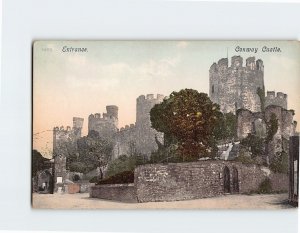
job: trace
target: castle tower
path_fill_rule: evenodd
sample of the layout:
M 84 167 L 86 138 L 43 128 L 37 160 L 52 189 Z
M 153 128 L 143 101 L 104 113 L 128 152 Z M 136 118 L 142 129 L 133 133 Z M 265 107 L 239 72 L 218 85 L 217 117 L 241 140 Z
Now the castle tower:
M 75 139 L 76 140 L 80 138 L 81 136 L 82 129 L 84 120 L 83 118 L 75 117 L 73 117 L 73 131 Z
M 118 126 L 118 107 L 114 105 L 108 105 L 110 106 L 106 106 L 106 108 L 107 112 L 102 114 L 102 118 L 100 113 L 91 114 L 88 119 L 88 132 L 94 131 L 98 132 L 101 137 L 111 140 L 114 136 L 114 133 L 117 132 Z
M 231 66 L 229 67 L 227 58 L 223 58 L 218 61 L 218 63 L 213 63 L 209 71 L 209 95 L 212 101 L 220 105 L 221 111 L 226 113 L 231 112 L 235 113 L 237 109 L 246 109 L 255 112 L 261 111 L 261 106 L 260 99 L 257 93 L 258 88 L 264 89 L 264 75 L 263 62 L 260 60 L 255 61 L 255 57 L 247 57 L 245 66 L 243 66 L 243 58 L 240 56 L 233 56 L 231 59 Z
M 151 127 L 150 115 L 150 111 L 154 106 L 154 105 L 163 102 L 164 95 L 158 94 L 155 98 L 153 94 L 147 94 L 146 96 L 142 95 L 137 98 L 136 105 L 136 135 L 137 139 L 136 144 L 137 150 L 141 153 L 145 155 L 150 156 L 152 151 L 157 150 L 157 145 L 155 141 L 155 136 L 161 142 L 163 142 L 163 134 L 157 131 Z
M 114 105 L 108 105 L 107 107 L 106 105 L 107 116 L 114 121 L 115 127 L 118 128 L 118 107 Z

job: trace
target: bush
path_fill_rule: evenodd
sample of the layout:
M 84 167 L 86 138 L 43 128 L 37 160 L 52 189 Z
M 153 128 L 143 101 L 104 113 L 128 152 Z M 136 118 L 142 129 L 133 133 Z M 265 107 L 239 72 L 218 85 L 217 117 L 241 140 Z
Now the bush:
M 115 175 L 99 181 L 97 184 L 99 185 L 102 184 L 122 184 L 133 183 L 134 181 L 134 172 L 132 171 L 125 171 L 121 173 Z
M 271 182 L 269 178 L 266 178 L 260 185 L 257 191 L 257 193 L 262 194 L 267 194 L 272 193 L 272 187 Z
M 121 155 L 120 157 L 110 162 L 109 163 L 107 169 L 106 175 L 110 177 L 126 171 L 133 171 L 137 164 L 137 157 L 135 156 L 131 156 Z
M 288 155 L 287 153 L 283 151 L 280 155 L 271 162 L 270 167 L 271 170 L 276 173 L 288 173 Z
M 99 180 L 98 176 L 96 176 L 92 178 L 88 181 L 91 183 L 97 183 Z
M 240 162 L 244 164 L 255 164 L 255 161 L 249 156 L 242 154 L 241 154 L 233 160 Z

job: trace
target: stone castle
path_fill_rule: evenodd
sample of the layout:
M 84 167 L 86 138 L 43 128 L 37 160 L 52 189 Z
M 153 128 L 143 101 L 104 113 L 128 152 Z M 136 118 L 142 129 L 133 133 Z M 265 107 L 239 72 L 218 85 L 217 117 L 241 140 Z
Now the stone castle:
M 88 127 L 89 133 L 92 131 L 97 131 L 101 137 L 110 139 L 113 143 L 114 147 L 113 152 L 113 157 L 117 158 L 121 155 L 131 155 L 132 153 L 136 153 L 144 155 L 148 157 L 152 154 L 150 153 L 157 149 L 157 144 L 154 138 L 157 138 L 162 144 L 163 138 L 163 134 L 155 130 L 151 127 L 150 116 L 150 110 L 154 105 L 162 102 L 164 97 L 164 96 L 158 93 L 155 99 L 153 94 L 149 94 L 145 96 L 143 94 L 137 98 L 136 103 L 136 120 L 135 124 L 126 125 L 125 127 L 118 128 L 118 107 L 113 105 L 110 106 L 106 106 L 107 113 L 103 113 L 102 119 L 100 113 L 92 114 L 89 116 Z
M 277 154 L 288 150 L 287 146 L 289 137 L 295 134 L 296 122 L 292 120 L 294 114 L 293 110 L 287 110 L 287 95 L 281 92 L 267 91 L 265 96 L 264 75 L 264 65 L 262 60 L 252 57 L 246 58 L 246 65 L 243 67 L 243 58 L 239 56 L 233 56 L 231 59 L 231 65 L 228 67 L 228 58 L 223 58 L 209 68 L 209 95 L 212 101 L 220 105 L 221 111 L 225 113 L 232 112 L 237 115 L 237 138 L 241 140 L 251 133 L 264 137 L 266 133 L 266 125 L 272 113 L 275 113 L 279 125 L 278 130 L 272 142 L 269 146 L 268 151 L 272 158 Z M 150 111 L 153 106 L 163 101 L 165 96 L 158 94 L 155 98 L 153 94 L 139 96 L 136 100 L 136 122 L 121 128 L 118 127 L 118 107 L 114 105 L 106 106 L 106 113 L 101 114 L 99 113 L 91 114 L 88 118 L 88 132 L 97 131 L 101 137 L 111 140 L 113 144 L 113 160 L 122 155 L 130 155 L 138 153 L 149 158 L 152 152 L 157 150 L 158 146 L 158 142 L 163 143 L 163 134 L 157 131 L 151 127 L 150 116 Z M 60 184 L 62 184 L 66 178 L 66 157 L 60 145 L 67 142 L 76 146 L 76 141 L 80 138 L 83 124 L 83 118 L 73 117 L 73 127 L 61 128 L 55 127 L 53 130 L 53 152 L 55 163 L 55 170 L 54 181 L 56 184 L 56 191 Z M 262 107 L 262 96 L 258 96 L 258 87 L 263 91 L 264 105 Z
M 156 151 L 158 147 L 157 142 L 163 143 L 163 133 L 157 131 L 151 127 L 150 114 L 150 110 L 154 105 L 163 102 L 164 96 L 158 93 L 156 97 L 152 94 L 140 95 L 136 100 L 136 120 L 135 124 L 126 125 L 125 127 L 118 128 L 118 107 L 114 105 L 106 106 L 106 113 L 101 114 L 97 113 L 89 115 L 88 120 L 88 132 L 97 131 L 101 137 L 111 141 L 113 145 L 113 159 L 115 159 L 122 155 L 127 155 L 138 154 L 149 158 L 152 152 Z M 73 127 L 67 126 L 65 129 L 63 126 L 59 127 L 54 127 L 53 132 L 53 153 L 55 168 L 54 176 L 55 190 L 63 189 L 67 178 L 66 161 L 67 154 L 66 150 L 72 148 L 70 149 L 76 150 L 76 142 L 81 136 L 84 118 L 73 117 Z M 67 146 L 70 148 L 65 148 Z
M 288 143 L 289 137 L 294 135 L 297 123 L 293 120 L 294 110 L 287 110 L 288 106 L 287 102 L 288 96 L 281 92 L 267 91 L 265 96 L 264 73 L 264 65 L 262 60 L 251 57 L 247 58 L 245 66 L 243 66 L 243 58 L 239 56 L 233 56 L 231 59 L 231 66 L 228 66 L 228 58 L 221 58 L 217 63 L 213 63 L 209 71 L 209 95 L 212 101 L 220 105 L 221 111 L 225 113 L 231 112 L 237 115 L 237 138 L 240 140 L 247 137 L 247 135 L 251 133 L 261 137 L 266 137 L 266 123 L 270 120 L 271 114 L 275 114 L 278 121 L 278 130 L 273 138 L 272 142 L 268 146 L 267 151 L 270 161 L 283 151 L 288 152 Z M 263 91 L 260 97 L 258 93 L 259 88 Z M 264 102 L 262 107 L 262 97 Z

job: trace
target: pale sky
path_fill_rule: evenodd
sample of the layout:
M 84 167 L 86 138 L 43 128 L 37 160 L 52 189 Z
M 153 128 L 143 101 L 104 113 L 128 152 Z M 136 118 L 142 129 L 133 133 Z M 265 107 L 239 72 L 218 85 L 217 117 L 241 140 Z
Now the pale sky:
M 34 43 L 33 92 L 33 132 L 34 136 L 33 147 L 49 157 L 52 151 L 52 130 L 54 126 L 72 126 L 72 120 L 73 116 L 84 118 L 83 136 L 87 134 L 88 116 L 92 113 L 104 113 L 106 105 L 117 105 L 119 109 L 119 127 L 135 122 L 135 111 L 136 99 L 139 95 L 151 93 L 169 95 L 173 90 L 178 91 L 184 88 L 192 88 L 202 92 L 208 93 L 209 77 L 209 69 L 212 64 L 222 58 L 227 57 L 227 50 L 230 64 L 230 58 L 235 55 L 243 56 L 244 64 L 247 57 L 253 56 L 257 59 L 262 59 L 264 63 L 264 78 L 266 90 L 288 93 L 288 108 L 296 111 L 294 119 L 300 123 L 300 42 L 276 41 L 261 41 L 257 42 L 251 41 L 168 41 L 44 41 Z M 63 46 L 87 48 L 87 52 L 62 52 Z M 235 52 L 237 46 L 244 48 L 258 48 L 257 53 L 249 52 Z M 262 52 L 261 49 L 265 46 L 271 48 L 276 47 L 280 48 L 282 52 Z

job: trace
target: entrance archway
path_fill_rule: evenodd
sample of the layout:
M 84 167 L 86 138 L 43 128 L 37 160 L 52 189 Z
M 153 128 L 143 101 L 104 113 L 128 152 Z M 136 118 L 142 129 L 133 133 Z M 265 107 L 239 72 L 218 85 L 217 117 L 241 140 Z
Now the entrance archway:
M 228 167 L 226 165 L 223 172 L 224 174 L 223 173 L 224 181 L 224 193 L 230 193 L 230 171 Z
M 236 167 L 233 167 L 233 192 L 235 193 L 239 193 L 239 184 L 238 175 L 238 171 Z

